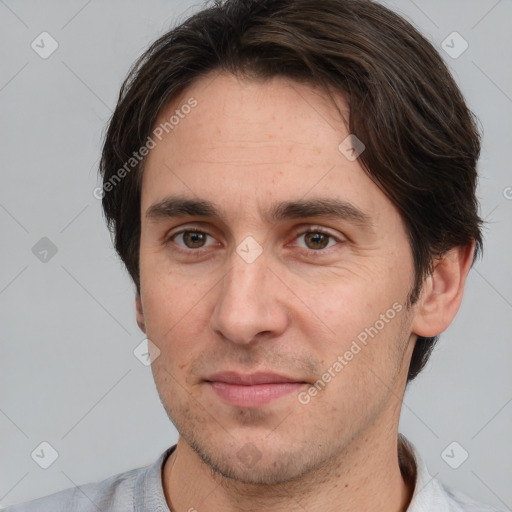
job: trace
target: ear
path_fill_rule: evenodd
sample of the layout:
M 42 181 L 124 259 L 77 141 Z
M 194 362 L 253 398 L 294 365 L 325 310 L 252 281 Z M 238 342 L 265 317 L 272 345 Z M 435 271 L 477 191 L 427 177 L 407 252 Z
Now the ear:
M 145 323 L 144 319 L 144 315 L 140 293 L 136 293 L 136 317 L 137 323 L 142 332 L 146 333 Z
M 461 304 L 467 275 L 472 264 L 475 245 L 473 241 L 470 245 L 455 247 L 439 258 L 435 260 L 432 273 L 425 279 L 420 297 L 415 307 L 415 313 L 412 328 L 412 333 L 422 337 L 434 337 L 446 330 L 453 320 Z

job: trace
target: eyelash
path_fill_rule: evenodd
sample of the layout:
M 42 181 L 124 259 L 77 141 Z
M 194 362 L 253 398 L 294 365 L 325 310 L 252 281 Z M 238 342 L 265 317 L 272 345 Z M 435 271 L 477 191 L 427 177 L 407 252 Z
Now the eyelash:
M 343 241 L 321 228 L 312 227 L 295 233 L 294 240 L 306 234 L 314 233 L 315 234 L 319 233 L 325 235 L 338 243 L 343 243 Z M 182 234 L 190 232 L 204 234 L 212 238 L 215 238 L 207 232 L 193 228 L 188 228 L 174 233 L 167 238 L 164 242 L 166 244 L 173 242 L 176 237 Z M 202 256 L 204 252 L 208 250 L 208 248 L 189 249 L 191 248 L 184 249 L 180 245 L 177 250 L 186 254 L 193 254 L 198 257 Z M 304 248 L 300 249 L 308 255 L 317 256 L 325 255 L 328 250 L 335 246 L 331 246 L 325 248 L 316 250 Z

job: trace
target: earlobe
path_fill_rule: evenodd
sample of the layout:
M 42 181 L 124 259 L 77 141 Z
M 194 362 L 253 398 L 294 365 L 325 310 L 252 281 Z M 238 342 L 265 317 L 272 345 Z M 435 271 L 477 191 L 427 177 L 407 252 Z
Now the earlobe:
M 471 245 L 456 247 L 450 250 L 434 261 L 434 267 L 432 272 L 425 280 L 420 298 L 415 308 L 416 310 L 412 328 L 412 333 L 422 337 L 432 337 L 441 334 L 452 322 L 461 304 L 467 275 L 473 261 L 474 241 Z
M 136 307 L 136 317 L 137 323 L 142 332 L 146 333 L 146 329 L 145 325 L 143 308 L 141 298 L 139 293 L 136 294 L 136 299 L 135 303 Z

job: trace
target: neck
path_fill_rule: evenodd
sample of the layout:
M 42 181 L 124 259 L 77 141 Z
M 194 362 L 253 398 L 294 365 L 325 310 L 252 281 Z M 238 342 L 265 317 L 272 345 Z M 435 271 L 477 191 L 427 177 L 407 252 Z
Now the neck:
M 163 479 L 165 496 L 172 512 L 192 512 L 202 510 L 213 512 L 246 512 L 256 510 L 326 512 L 358 512 L 379 510 L 383 512 L 406 512 L 413 493 L 415 476 L 414 463 L 402 442 L 398 443 L 396 429 L 384 439 L 376 440 L 370 431 L 354 441 L 343 453 L 337 454 L 320 468 L 296 480 L 273 486 L 241 483 L 227 478 L 212 471 L 181 437 L 178 442 L 177 447 L 165 463 Z

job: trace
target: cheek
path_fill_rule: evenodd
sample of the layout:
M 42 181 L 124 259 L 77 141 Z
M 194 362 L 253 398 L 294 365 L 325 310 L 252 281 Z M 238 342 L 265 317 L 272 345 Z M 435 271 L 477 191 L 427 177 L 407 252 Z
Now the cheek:
M 403 327 L 406 313 L 404 301 L 407 292 L 391 280 L 380 279 L 370 286 L 363 282 L 333 282 L 328 286 L 306 295 L 310 313 L 302 317 L 299 328 L 304 334 L 304 340 L 312 354 L 315 354 L 324 373 L 321 381 L 336 381 L 332 388 L 353 388 L 357 396 L 370 396 L 374 392 L 378 393 L 379 382 L 390 382 L 396 377 L 402 356 L 403 349 L 408 338 Z
M 397 382 L 399 382 L 400 364 L 403 356 L 404 336 L 402 311 L 382 326 L 379 322 L 375 327 L 375 322 L 368 327 L 351 326 L 353 336 L 348 333 L 339 336 L 335 343 L 324 345 L 321 361 L 324 373 L 319 376 L 314 386 L 319 390 L 311 400 L 311 406 L 320 417 L 338 418 L 339 422 L 339 435 L 344 430 L 362 429 L 372 424 L 383 410 L 388 402 L 397 396 Z
M 208 283 L 202 283 L 197 280 L 182 276 L 175 272 L 172 272 L 162 264 L 162 257 L 149 257 L 143 262 L 141 257 L 141 291 L 143 296 L 144 314 L 147 326 L 158 334 L 158 338 L 166 337 L 170 329 L 183 328 L 183 322 L 187 323 L 187 318 L 197 313 L 198 308 L 208 289 Z
M 142 290 L 144 301 L 144 313 L 147 337 L 160 349 L 160 355 L 153 364 L 157 372 L 166 370 L 177 376 L 185 372 L 203 350 L 201 343 L 206 339 L 204 335 L 208 322 L 209 297 L 207 293 L 211 286 L 184 279 L 176 275 L 161 275 L 157 273 L 147 274 L 143 280 L 141 272 Z M 178 379 L 183 381 L 183 376 Z
M 301 328 L 305 330 L 316 329 L 320 326 L 328 339 L 337 340 L 341 343 L 346 342 L 356 338 L 358 334 L 378 322 L 378 330 L 382 330 L 381 315 L 385 315 L 384 320 L 387 326 L 390 320 L 394 319 L 399 308 L 393 306 L 396 302 L 401 305 L 407 292 L 392 280 L 377 279 L 373 275 L 366 279 L 352 279 L 348 276 L 341 276 L 333 273 L 330 278 L 318 280 L 314 285 L 301 283 L 297 280 L 294 285 L 298 296 L 305 299 L 300 306 L 303 312 L 299 317 L 302 323 Z

